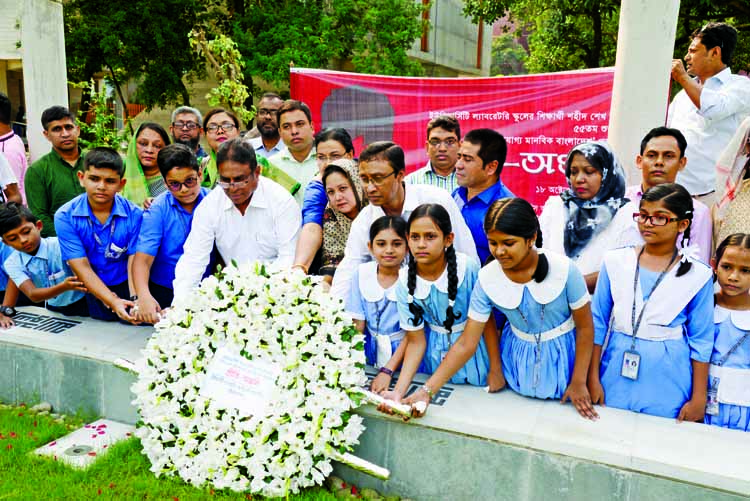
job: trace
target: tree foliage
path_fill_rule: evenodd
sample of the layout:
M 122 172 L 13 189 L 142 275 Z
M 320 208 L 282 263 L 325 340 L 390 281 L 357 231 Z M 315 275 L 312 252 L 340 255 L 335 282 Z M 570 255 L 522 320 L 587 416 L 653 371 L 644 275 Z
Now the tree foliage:
M 490 74 L 494 76 L 505 75 L 503 76 L 512 75 L 525 74 L 527 71 L 525 66 L 528 58 L 528 54 L 526 50 L 516 39 L 514 33 L 504 33 L 503 35 L 495 37 L 492 42 L 492 54 Z

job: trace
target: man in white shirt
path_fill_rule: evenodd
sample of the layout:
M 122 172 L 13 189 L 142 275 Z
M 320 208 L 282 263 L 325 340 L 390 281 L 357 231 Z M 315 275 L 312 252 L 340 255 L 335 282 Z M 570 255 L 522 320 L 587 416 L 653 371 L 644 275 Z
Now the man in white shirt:
M 270 264 L 274 270 L 291 266 L 301 221 L 301 213 L 297 204 L 287 190 L 269 179 L 262 177 L 253 148 L 239 137 L 223 143 L 217 154 L 219 177 L 216 188 L 208 194 L 196 209 L 189 235 L 184 245 L 184 253 L 176 265 L 174 287 L 175 301 L 188 295 L 199 283 L 209 261 L 214 243 L 225 263 L 261 261 Z
M 255 150 L 256 154 L 268 158 L 287 149 L 280 137 L 279 131 L 277 114 L 283 103 L 283 101 L 278 94 L 269 92 L 263 95 L 258 105 L 258 109 L 256 117 L 256 124 L 259 136 L 248 140 Z
M 693 33 L 693 38 L 685 58 L 687 71 L 679 58 L 672 61 L 672 78 L 683 87 L 670 104 L 668 126 L 680 129 L 687 139 L 688 147 L 686 156 L 690 159 L 685 169 L 677 178 L 677 182 L 685 186 L 694 197 L 710 206 L 715 202 L 715 166 L 720 155 L 744 118 L 750 114 L 750 78 L 732 74 L 729 65 L 737 43 L 737 31 L 725 23 L 712 22 Z
M 451 195 L 443 189 L 427 185 L 404 183 L 405 162 L 403 149 L 393 142 L 383 141 L 370 144 L 360 155 L 359 173 L 362 184 L 370 204 L 363 208 L 352 223 L 343 259 L 336 270 L 332 284 L 331 293 L 340 298 L 346 298 L 349 292 L 352 276 L 359 264 L 372 260 L 368 247 L 370 225 L 377 219 L 385 215 L 398 215 L 407 220 L 415 208 L 426 203 L 436 203 L 441 205 L 449 212 L 454 236 L 454 245 L 456 250 L 463 253 L 478 262 L 477 250 L 472 235 Z

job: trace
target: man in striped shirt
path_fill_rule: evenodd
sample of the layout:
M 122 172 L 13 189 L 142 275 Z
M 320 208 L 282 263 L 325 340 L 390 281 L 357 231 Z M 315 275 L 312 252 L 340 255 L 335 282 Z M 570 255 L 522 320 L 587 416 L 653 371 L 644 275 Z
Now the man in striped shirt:
M 426 149 L 430 159 L 426 166 L 406 176 L 405 182 L 411 184 L 426 184 L 441 188 L 451 193 L 459 186 L 456 180 L 455 167 L 458 157 L 460 130 L 459 122 L 455 118 L 448 115 L 442 115 L 430 120 L 427 126 L 427 134 Z

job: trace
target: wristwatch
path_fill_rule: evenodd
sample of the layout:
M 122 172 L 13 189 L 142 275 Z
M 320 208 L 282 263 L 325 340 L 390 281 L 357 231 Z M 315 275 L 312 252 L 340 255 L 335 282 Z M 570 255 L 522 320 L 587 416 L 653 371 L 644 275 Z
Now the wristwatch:
M 17 314 L 15 308 L 8 306 L 0 306 L 0 312 L 4 315 L 10 317 L 12 317 Z

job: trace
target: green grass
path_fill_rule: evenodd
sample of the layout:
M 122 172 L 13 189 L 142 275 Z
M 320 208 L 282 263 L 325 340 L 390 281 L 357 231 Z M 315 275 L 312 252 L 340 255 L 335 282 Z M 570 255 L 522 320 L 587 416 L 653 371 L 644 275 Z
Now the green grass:
M 214 491 L 209 488 L 199 489 L 174 478 L 157 478 L 150 472 L 147 458 L 141 454 L 140 442 L 135 438 L 116 444 L 110 451 L 86 470 L 77 470 L 50 459 L 42 458 L 30 453 L 35 449 L 67 434 L 83 424 L 80 420 L 70 419 L 64 424 L 57 423 L 48 416 L 38 416 L 30 413 L 24 408 L 0 409 L 0 490 L 0 501 L 11 500 L 156 500 L 177 501 L 196 500 L 247 500 L 249 496 L 228 491 Z M 288 498 L 295 501 L 331 501 L 337 498 L 324 488 L 313 488 Z

